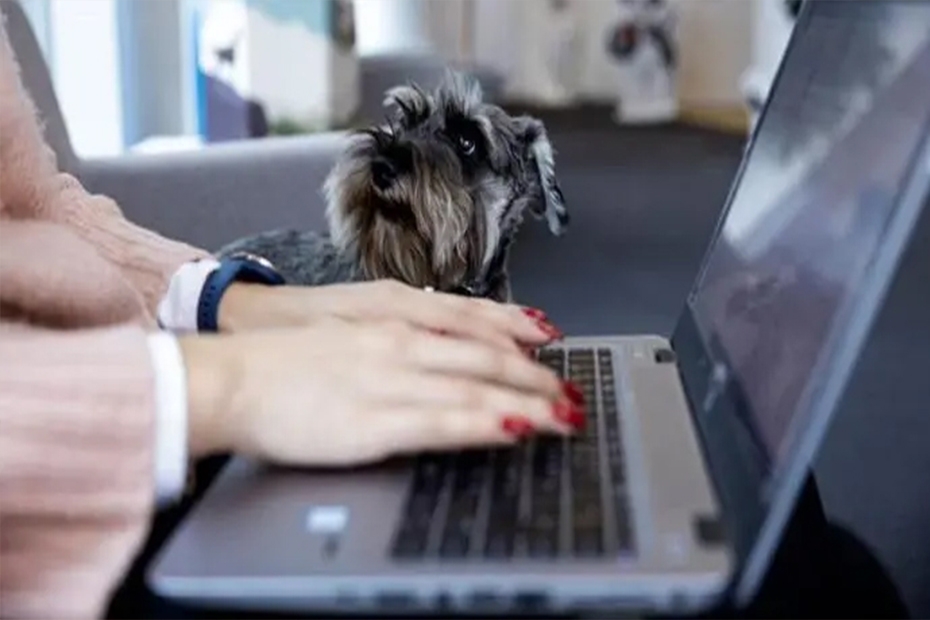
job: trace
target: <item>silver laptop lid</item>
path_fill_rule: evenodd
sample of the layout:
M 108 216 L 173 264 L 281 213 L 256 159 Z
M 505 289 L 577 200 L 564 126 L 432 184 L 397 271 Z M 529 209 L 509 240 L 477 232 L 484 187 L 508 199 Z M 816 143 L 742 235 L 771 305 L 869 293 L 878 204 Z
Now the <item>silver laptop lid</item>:
M 907 2 L 816 2 L 805 3 L 769 99 L 755 130 L 716 233 L 673 338 L 683 378 L 725 512 L 724 518 L 736 546 L 741 570 L 733 589 L 738 602 L 748 601 L 761 582 L 816 452 L 926 198 L 930 165 L 926 140 L 930 111 L 930 4 Z

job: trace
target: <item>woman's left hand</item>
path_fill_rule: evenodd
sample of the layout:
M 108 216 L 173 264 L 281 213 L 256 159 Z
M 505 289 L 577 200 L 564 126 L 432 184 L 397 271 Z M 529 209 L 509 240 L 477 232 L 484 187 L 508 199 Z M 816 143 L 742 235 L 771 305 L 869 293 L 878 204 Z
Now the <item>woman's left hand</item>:
M 310 325 L 322 319 L 335 318 L 350 321 L 402 321 L 417 327 L 451 335 L 478 339 L 507 349 L 539 347 L 561 338 L 562 334 L 549 323 L 541 311 L 510 304 L 422 290 L 393 280 L 328 285 L 313 287 L 285 286 L 271 287 L 247 284 L 235 284 L 227 290 L 220 305 L 218 318 L 221 331 L 234 332 L 265 328 Z

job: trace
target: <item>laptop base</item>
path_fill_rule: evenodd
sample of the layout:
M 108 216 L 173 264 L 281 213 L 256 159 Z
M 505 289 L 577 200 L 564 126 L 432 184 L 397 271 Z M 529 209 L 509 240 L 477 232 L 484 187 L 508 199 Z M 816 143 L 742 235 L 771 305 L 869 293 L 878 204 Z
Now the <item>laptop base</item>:
M 461 548 L 449 534 L 458 500 L 452 494 L 463 472 L 450 466 L 431 512 L 442 516 L 438 523 L 428 522 L 419 548 L 404 544 L 411 519 L 410 502 L 423 499 L 416 495 L 415 458 L 349 471 L 282 470 L 235 458 L 179 532 L 151 574 L 157 593 L 193 603 L 270 610 L 380 611 L 389 608 L 407 612 L 447 610 L 459 613 L 503 611 L 537 607 L 563 613 L 598 609 L 682 613 L 704 608 L 722 595 L 731 575 L 731 550 L 717 520 L 718 510 L 695 436 L 668 341 L 652 337 L 571 338 L 540 353 L 556 357 L 570 374 L 576 362 L 581 374 L 576 377 L 585 391 L 607 371 L 612 379 L 587 395 L 590 435 L 569 439 L 538 438 L 511 451 L 472 451 L 447 457 L 489 460 L 479 479 L 489 478 L 474 517 L 482 531 Z M 496 472 L 493 463 L 508 454 L 521 454 L 520 469 L 528 478 L 515 504 L 537 506 L 525 526 L 515 525 L 510 548 L 494 546 L 492 523 L 506 513 L 506 496 L 489 497 Z M 594 518 L 613 525 L 591 546 L 587 506 L 575 504 L 583 491 L 577 477 L 595 443 L 606 453 L 612 436 L 617 436 L 626 470 L 612 474 L 607 459 L 599 461 L 598 493 L 605 511 Z M 564 468 L 555 478 L 576 484 L 563 486 L 553 516 L 560 526 L 549 540 L 537 538 L 543 474 L 533 476 L 541 451 L 562 447 L 554 442 L 564 442 Z

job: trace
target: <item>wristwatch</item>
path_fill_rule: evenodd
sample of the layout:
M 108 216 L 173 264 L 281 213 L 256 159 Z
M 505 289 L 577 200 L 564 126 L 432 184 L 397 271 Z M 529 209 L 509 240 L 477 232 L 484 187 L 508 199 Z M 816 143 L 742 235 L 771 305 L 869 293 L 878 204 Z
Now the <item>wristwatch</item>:
M 270 261 L 260 256 L 240 251 L 221 260 L 218 268 L 207 277 L 198 300 L 197 315 L 197 327 L 199 332 L 218 332 L 218 312 L 220 303 L 225 292 L 233 282 L 247 282 L 274 286 L 285 284 L 285 280 Z

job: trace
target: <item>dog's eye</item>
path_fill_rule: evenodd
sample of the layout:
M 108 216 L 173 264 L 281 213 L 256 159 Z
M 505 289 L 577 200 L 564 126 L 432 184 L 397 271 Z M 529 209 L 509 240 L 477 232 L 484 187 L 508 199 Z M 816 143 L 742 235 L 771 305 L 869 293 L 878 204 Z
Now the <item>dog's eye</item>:
M 457 138 L 458 147 L 462 153 L 468 156 L 472 155 L 476 149 L 476 145 L 474 140 L 467 136 L 463 135 L 459 135 Z

